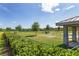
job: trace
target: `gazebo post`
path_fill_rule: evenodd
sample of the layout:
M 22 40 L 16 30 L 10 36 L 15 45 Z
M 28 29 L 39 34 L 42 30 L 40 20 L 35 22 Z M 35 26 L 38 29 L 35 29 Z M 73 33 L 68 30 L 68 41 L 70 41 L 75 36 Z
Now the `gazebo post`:
M 68 40 L 68 26 L 63 26 L 63 27 L 64 36 L 63 34 L 64 43 L 67 47 L 69 45 Z
M 79 43 L 79 27 L 77 28 L 78 34 L 78 45 Z
M 72 40 L 73 42 L 77 42 L 76 31 L 76 26 L 73 26 L 72 29 Z

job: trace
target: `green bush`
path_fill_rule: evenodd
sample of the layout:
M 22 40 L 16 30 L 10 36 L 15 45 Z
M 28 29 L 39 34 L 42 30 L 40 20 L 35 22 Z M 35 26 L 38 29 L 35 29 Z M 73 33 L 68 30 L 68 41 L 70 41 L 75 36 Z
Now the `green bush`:
M 12 54 L 18 56 L 16 55 L 21 56 L 78 56 L 79 55 L 78 51 L 79 53 L 79 48 L 71 50 L 71 49 L 64 48 L 56 46 L 51 46 L 44 43 L 39 42 L 28 38 L 27 37 L 23 37 L 15 34 L 16 35 L 11 34 L 7 34 L 7 35 L 9 39 L 12 50 Z M 63 46 L 64 46 L 64 45 L 63 44 Z

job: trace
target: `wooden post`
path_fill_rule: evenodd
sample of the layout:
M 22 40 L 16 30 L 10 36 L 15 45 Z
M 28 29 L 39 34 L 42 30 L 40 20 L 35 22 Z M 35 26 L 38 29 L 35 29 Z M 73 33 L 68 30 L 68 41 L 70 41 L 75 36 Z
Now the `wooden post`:
M 67 26 L 63 26 L 63 33 L 64 31 L 63 35 L 64 39 L 63 37 L 64 41 L 64 44 L 67 46 L 69 46 L 68 37 L 68 27 Z
M 72 40 L 73 42 L 77 42 L 76 31 L 76 27 L 74 25 L 72 28 Z

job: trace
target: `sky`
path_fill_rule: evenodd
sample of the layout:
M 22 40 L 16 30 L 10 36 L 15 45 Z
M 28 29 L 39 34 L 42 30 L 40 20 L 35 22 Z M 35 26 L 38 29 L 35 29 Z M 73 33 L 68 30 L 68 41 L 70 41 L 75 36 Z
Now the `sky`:
M 34 22 L 38 22 L 39 23 L 41 28 L 47 27 L 46 26 L 47 24 L 51 26 L 49 27 L 56 27 L 56 23 L 60 21 L 64 20 L 71 17 L 78 16 L 79 16 L 79 4 L 77 3 L 0 3 L 0 27 L 4 28 L 9 27 L 14 28 L 18 25 L 20 25 L 24 28 L 30 28 Z

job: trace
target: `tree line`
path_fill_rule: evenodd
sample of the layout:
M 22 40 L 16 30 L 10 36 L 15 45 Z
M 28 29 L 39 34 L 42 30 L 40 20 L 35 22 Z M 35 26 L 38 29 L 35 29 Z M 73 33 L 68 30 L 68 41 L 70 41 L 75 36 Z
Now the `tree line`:
M 6 30 L 7 31 L 46 31 L 47 34 L 49 31 L 56 30 L 62 30 L 64 28 L 56 27 L 58 28 L 49 27 L 51 26 L 47 24 L 45 28 L 40 28 L 40 24 L 38 22 L 34 22 L 31 27 L 32 28 L 29 28 L 25 29 L 27 28 L 22 28 L 22 26 L 21 25 L 17 25 L 15 28 L 15 29 L 10 28 L 12 27 L 6 27 L 6 29 L 0 28 L 0 31 Z

